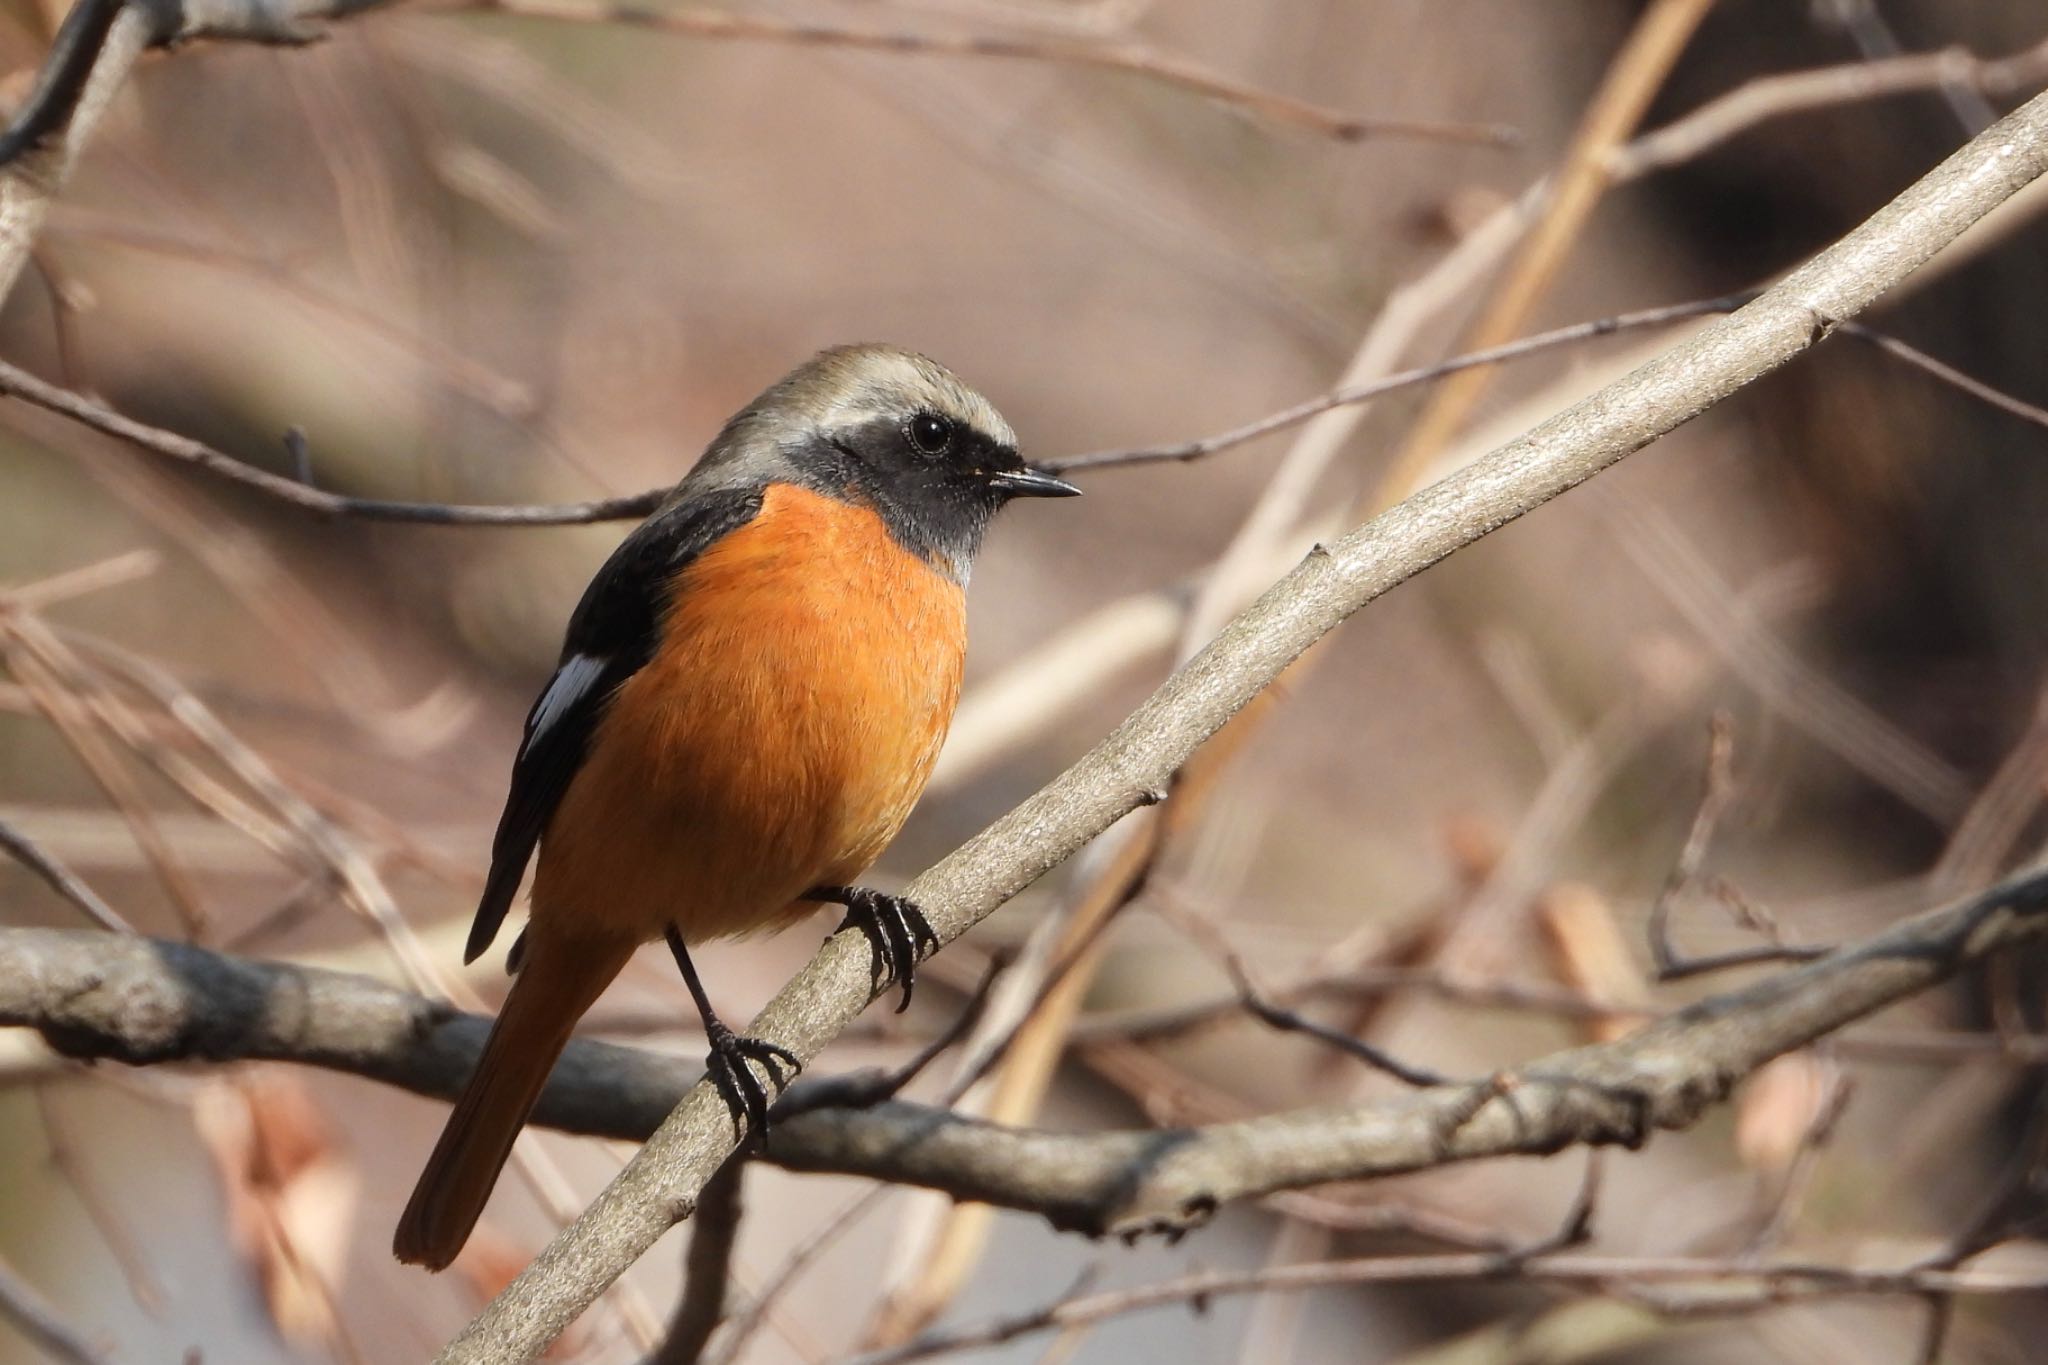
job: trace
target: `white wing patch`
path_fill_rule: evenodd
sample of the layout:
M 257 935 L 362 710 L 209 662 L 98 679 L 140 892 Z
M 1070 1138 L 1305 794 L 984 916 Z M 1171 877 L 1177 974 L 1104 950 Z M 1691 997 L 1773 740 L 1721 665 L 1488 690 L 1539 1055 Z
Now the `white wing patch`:
M 609 660 L 577 653 L 557 670 L 534 710 L 531 729 L 523 751 L 528 752 L 567 715 L 586 698 L 606 668 Z

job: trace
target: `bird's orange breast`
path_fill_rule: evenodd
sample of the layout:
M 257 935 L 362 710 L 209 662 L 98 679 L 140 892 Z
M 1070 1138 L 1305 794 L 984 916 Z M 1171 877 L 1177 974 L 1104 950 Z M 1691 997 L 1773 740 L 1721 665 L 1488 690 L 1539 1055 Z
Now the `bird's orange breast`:
M 691 941 L 776 928 L 811 908 L 795 899 L 813 885 L 850 883 L 866 870 L 901 827 L 928 779 L 957 702 L 964 655 L 965 614 L 963 589 L 893 541 L 875 512 L 789 485 L 774 485 L 755 519 L 707 548 L 678 576 L 654 657 L 615 694 L 542 840 L 533 896 L 534 932 L 659 934 L 673 920 Z

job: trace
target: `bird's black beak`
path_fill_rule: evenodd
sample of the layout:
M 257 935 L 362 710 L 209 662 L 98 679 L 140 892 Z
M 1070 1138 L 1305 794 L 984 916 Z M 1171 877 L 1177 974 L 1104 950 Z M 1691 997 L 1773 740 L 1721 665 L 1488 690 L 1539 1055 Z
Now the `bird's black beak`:
M 997 471 L 987 476 L 990 487 L 1012 497 L 1068 497 L 1081 495 L 1082 489 L 1049 473 L 1028 467 L 1023 467 L 1013 470 Z

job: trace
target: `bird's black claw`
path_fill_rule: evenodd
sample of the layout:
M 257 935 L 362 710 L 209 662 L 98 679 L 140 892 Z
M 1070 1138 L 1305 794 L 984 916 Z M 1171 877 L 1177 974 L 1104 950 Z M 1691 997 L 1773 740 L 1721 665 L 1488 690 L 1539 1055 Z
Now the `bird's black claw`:
M 777 1092 L 803 1068 L 800 1059 L 786 1048 L 757 1038 L 738 1035 L 721 1023 L 709 1030 L 710 1050 L 706 1057 L 707 1071 L 736 1119 L 744 1118 L 748 1133 L 758 1145 L 767 1138 L 771 1100 L 768 1085 Z M 766 1087 L 748 1063 L 758 1064 L 769 1080 Z
M 813 897 L 846 905 L 847 914 L 840 928 L 857 927 L 868 941 L 873 955 L 874 986 L 878 993 L 892 982 L 901 986 L 902 996 L 896 1012 L 907 1010 L 913 994 L 916 965 L 939 948 L 939 939 L 921 910 L 906 898 L 860 887 L 816 888 Z

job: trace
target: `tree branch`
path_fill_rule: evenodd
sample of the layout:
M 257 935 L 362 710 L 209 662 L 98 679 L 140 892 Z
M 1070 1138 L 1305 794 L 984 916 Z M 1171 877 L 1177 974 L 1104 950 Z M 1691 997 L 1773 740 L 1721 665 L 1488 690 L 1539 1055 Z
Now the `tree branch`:
M 185 463 L 319 515 L 420 524 L 520 526 L 562 525 L 646 517 L 658 506 L 667 488 L 577 503 L 525 505 L 471 505 L 409 502 L 355 497 L 327 491 L 246 463 L 193 438 L 137 421 L 82 395 L 48 383 L 15 366 L 0 361 L 0 394 L 20 399 L 175 461 Z
M 895 1099 L 866 1108 L 807 1108 L 806 1085 L 791 1090 L 791 1116 L 774 1127 L 765 1157 L 791 1170 L 859 1175 L 1039 1214 L 1060 1229 L 1127 1237 L 1194 1227 L 1225 1203 L 1318 1184 L 1387 1175 L 1486 1157 L 1550 1153 L 1575 1144 L 1641 1144 L 1654 1130 L 1686 1128 L 1759 1066 L 2048 930 L 2048 869 L 2038 869 L 1813 962 L 1667 1015 L 1621 1041 L 1554 1053 L 1487 1080 L 1431 1086 L 1385 1100 L 1306 1109 L 1206 1127 L 1083 1134 L 1003 1128 Z M 316 1065 L 444 1099 L 455 1096 L 480 1051 L 488 1021 L 365 977 L 307 967 L 250 961 L 179 943 L 85 930 L 0 929 L 0 1023 L 33 1028 L 65 1055 L 137 1064 L 266 1060 Z M 694 1062 L 581 1038 L 571 1043 L 542 1097 L 533 1121 L 565 1131 L 637 1141 L 651 1134 L 702 1074 Z

